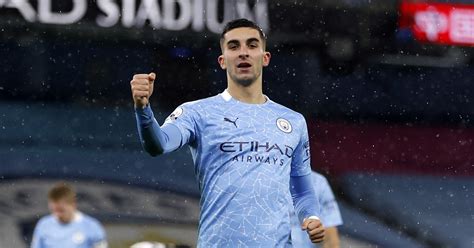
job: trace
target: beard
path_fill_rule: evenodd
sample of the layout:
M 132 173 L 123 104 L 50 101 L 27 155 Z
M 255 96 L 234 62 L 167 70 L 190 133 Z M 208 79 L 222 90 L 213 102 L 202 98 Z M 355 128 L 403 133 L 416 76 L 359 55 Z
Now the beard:
M 239 79 L 233 80 L 238 84 L 242 86 L 247 87 L 248 87 L 253 84 L 256 80 L 253 78 L 249 78 L 251 79 Z
M 251 76 L 253 77 L 243 78 L 238 78 L 234 75 L 231 75 L 232 80 L 238 84 L 244 87 L 248 87 L 252 85 L 255 82 L 259 76 L 260 75 Z

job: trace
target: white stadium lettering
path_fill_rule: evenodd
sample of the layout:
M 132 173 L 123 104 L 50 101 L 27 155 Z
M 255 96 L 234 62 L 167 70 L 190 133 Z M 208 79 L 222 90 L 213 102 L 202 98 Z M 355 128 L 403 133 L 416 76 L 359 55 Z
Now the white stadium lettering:
M 53 6 L 54 0 L 37 0 L 37 11 L 31 1 L 0 1 L 0 8 L 16 8 L 25 21 L 59 25 L 73 24 L 81 21 L 86 15 L 88 8 L 93 9 L 97 9 L 101 12 L 95 16 L 95 21 L 98 26 L 106 28 L 118 25 L 128 28 L 139 28 L 144 27 L 148 20 L 150 26 L 156 29 L 160 29 L 174 31 L 189 29 L 199 32 L 206 29 L 215 33 L 219 33 L 226 22 L 232 19 L 241 18 L 246 18 L 253 20 L 261 26 L 263 30 L 268 32 L 269 28 L 268 11 L 268 4 L 267 0 L 261 0 L 252 5 L 247 1 L 238 0 L 228 1 L 223 1 L 224 6 L 223 11 L 224 20 L 220 20 L 219 15 L 218 0 L 165 0 L 161 1 L 153 0 L 124 0 L 120 2 L 112 0 L 98 0 L 95 2 L 96 6 L 88 6 L 88 0 L 68 0 L 72 5 L 72 9 L 62 10 L 58 10 Z

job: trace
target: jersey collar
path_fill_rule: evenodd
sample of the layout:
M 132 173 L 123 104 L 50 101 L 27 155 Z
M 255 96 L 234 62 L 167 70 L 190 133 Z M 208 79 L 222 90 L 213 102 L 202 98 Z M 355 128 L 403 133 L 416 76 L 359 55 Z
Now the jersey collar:
M 232 98 L 232 97 L 226 88 L 221 94 L 222 98 L 226 101 L 230 101 Z
M 72 222 L 78 222 L 82 220 L 83 218 L 83 213 L 79 211 L 76 211 L 74 214 L 74 216 Z
M 228 102 L 229 101 L 233 98 L 232 97 L 226 88 L 221 94 L 220 94 L 223 99 Z M 265 104 L 266 103 L 270 101 L 270 100 L 265 94 L 264 96 L 266 100 Z

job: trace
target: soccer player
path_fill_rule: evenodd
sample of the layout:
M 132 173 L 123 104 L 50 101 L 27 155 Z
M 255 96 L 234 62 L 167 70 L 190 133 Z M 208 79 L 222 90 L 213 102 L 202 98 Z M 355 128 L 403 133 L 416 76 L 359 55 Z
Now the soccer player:
M 321 211 L 320 218 L 325 227 L 325 237 L 321 247 L 326 248 L 336 248 L 340 247 L 339 237 L 337 227 L 343 223 L 337 202 L 335 201 L 335 197 L 327 180 L 324 176 L 316 172 L 312 172 L 313 185 L 321 207 Z M 304 248 L 309 247 L 313 248 L 317 246 L 308 239 L 306 232 L 301 230 L 298 223 L 298 219 L 293 210 L 292 213 L 292 230 L 291 234 L 293 247 Z
M 156 77 L 155 73 L 134 75 L 131 81 L 131 87 L 140 138 L 145 150 L 153 156 L 173 151 L 188 144 L 194 160 L 195 172 L 201 192 L 201 209 L 198 236 L 198 247 L 291 247 L 290 235 L 291 229 L 288 203 L 293 200 L 300 222 L 313 242 L 322 242 L 324 235 L 324 229 L 319 219 L 319 206 L 311 181 L 309 142 L 306 123 L 302 115 L 270 100 L 262 91 L 262 68 L 269 65 L 271 54 L 265 50 L 266 36 L 258 25 L 246 19 L 239 19 L 227 23 L 221 35 L 220 44 L 222 53 L 218 58 L 219 65 L 227 74 L 227 89 L 215 96 L 182 104 L 165 120 L 164 124 L 160 127 L 155 119 L 148 100 L 153 92 L 153 84 Z
M 76 207 L 76 194 L 72 188 L 64 182 L 60 182 L 51 188 L 48 194 L 48 203 L 51 214 L 40 219 L 34 230 L 33 239 L 31 246 L 33 248 L 107 248 L 106 236 L 102 226 L 97 220 L 89 216 L 78 211 Z

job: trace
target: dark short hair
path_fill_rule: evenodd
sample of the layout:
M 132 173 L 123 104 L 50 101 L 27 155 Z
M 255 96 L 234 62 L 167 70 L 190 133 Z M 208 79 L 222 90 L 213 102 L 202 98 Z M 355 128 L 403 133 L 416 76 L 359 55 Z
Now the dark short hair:
M 254 22 L 244 18 L 241 19 L 236 19 L 229 22 L 224 27 L 220 37 L 221 46 L 224 40 L 224 35 L 231 30 L 238 28 L 240 28 L 245 27 L 254 29 L 258 31 L 260 35 L 260 37 L 265 45 L 267 37 L 260 26 Z
M 72 187 L 65 182 L 58 182 L 52 187 L 48 193 L 48 200 L 55 202 L 61 200 L 65 200 L 71 202 L 76 200 L 76 194 Z

